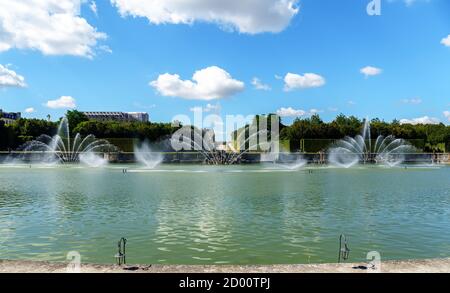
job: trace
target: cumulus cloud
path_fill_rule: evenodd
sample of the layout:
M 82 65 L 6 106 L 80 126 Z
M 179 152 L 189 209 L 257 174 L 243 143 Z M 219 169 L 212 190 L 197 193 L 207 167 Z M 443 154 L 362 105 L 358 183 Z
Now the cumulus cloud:
M 231 96 L 243 91 L 245 86 L 243 82 L 233 79 L 230 74 L 221 68 L 214 66 L 209 67 L 195 72 L 191 80 L 182 80 L 178 74 L 172 74 L 166 73 L 161 75 L 155 80 L 150 82 L 150 86 L 156 89 L 158 93 L 164 96 L 177 97 L 194 100 L 212 100 L 219 99 Z
M 375 67 L 371 66 L 367 66 L 363 68 L 359 71 L 367 78 L 371 76 L 375 76 L 380 74 L 382 73 L 382 69 Z
M 99 40 L 106 38 L 106 34 L 99 32 L 84 19 L 80 15 L 80 0 L 15 0 L 13 1 L 0 1 L 0 52 L 9 50 L 15 48 L 37 50 L 46 55 L 68 55 L 81 56 L 90 58 L 94 56 L 94 50 Z
M 422 103 L 422 99 L 420 98 L 412 98 L 410 99 L 404 99 L 401 101 L 405 104 L 410 104 L 417 105 Z
M 286 108 L 284 107 L 283 107 L 278 110 L 277 110 L 276 114 L 281 117 L 295 117 L 308 116 L 320 113 L 323 111 L 316 109 L 312 109 L 308 111 L 307 111 L 300 109 L 295 109 L 291 107 Z
M 35 109 L 32 107 L 28 108 L 27 108 L 23 111 L 26 113 L 30 114 L 35 112 Z
M 284 90 L 286 91 L 290 91 L 298 89 L 314 88 L 321 87 L 326 83 L 325 79 L 321 76 L 314 73 L 306 73 L 303 75 L 296 74 L 292 73 L 287 73 L 284 79 L 285 85 Z
M 271 87 L 269 85 L 262 83 L 260 79 L 256 77 L 254 77 L 252 81 L 252 84 L 256 90 L 260 90 L 267 91 L 271 90 Z
M 210 1 L 200 0 L 186 0 L 182 1 L 176 0 L 111 0 L 122 16 L 143 17 L 147 18 L 153 24 L 191 24 L 195 22 L 204 22 L 215 23 L 222 27 L 222 28 L 236 30 L 241 33 L 255 34 L 259 33 L 268 32 L 277 33 L 284 30 L 289 24 L 291 20 L 299 11 L 297 4 L 298 0 L 214 0 Z
M 61 96 L 61 97 L 55 100 L 51 100 L 49 101 L 45 104 L 48 108 L 55 109 L 71 109 L 76 108 L 76 102 L 74 98 L 70 96 Z
M 448 120 L 450 123 L 450 111 L 444 111 L 443 113 L 444 115 Z
M 444 38 L 441 40 L 441 44 L 443 44 L 445 46 L 450 47 L 450 35 L 448 35 L 448 36 Z
M 278 116 L 283 117 L 295 117 L 304 116 L 306 113 L 306 111 L 302 110 L 298 110 L 291 107 L 286 108 L 282 107 L 276 112 Z
M 425 124 L 438 124 L 440 123 L 439 119 L 427 116 L 425 116 L 423 117 L 416 118 L 410 119 L 402 119 L 400 120 L 400 124 L 410 124 L 414 125 Z
M 19 87 L 21 88 L 26 87 L 25 78 L 14 71 L 0 64 L 0 88 L 3 87 Z

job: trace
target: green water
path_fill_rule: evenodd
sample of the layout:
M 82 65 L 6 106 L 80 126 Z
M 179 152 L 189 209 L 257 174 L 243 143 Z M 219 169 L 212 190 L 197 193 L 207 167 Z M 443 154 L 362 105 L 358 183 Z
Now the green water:
M 196 264 L 272 264 L 337 262 L 338 236 L 343 232 L 349 237 L 350 261 L 363 261 L 368 251 L 379 251 L 383 259 L 396 259 L 450 257 L 450 167 L 416 167 L 402 168 L 362 167 L 350 169 L 314 168 L 292 171 L 256 166 L 205 167 L 201 166 L 159 166 L 158 170 L 148 171 L 130 165 L 128 174 L 123 174 L 121 166 L 113 166 L 103 169 L 93 169 L 74 167 L 18 167 L 2 165 L 0 169 L 0 259 L 23 259 L 63 261 L 69 251 L 81 252 L 82 262 L 113 263 L 118 239 L 127 237 L 127 259 L 129 263 Z

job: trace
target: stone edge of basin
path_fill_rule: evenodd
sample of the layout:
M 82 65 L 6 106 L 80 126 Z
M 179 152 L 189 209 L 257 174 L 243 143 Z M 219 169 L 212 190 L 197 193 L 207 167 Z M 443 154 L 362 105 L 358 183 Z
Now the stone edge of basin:
M 277 265 L 129 265 L 123 266 L 99 264 L 81 264 L 81 273 L 367 273 L 377 271 L 367 267 L 367 263 L 320 264 L 299 264 Z M 450 273 L 450 258 L 442 258 L 440 259 L 406 260 L 390 261 L 384 261 L 381 263 L 380 272 L 387 273 Z M 36 261 L 14 260 L 0 260 L 0 273 L 67 273 L 67 263 Z

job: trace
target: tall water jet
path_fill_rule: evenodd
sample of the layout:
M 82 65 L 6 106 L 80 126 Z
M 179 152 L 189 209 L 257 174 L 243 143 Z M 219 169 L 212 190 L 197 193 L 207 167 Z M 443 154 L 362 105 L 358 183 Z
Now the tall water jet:
M 170 140 L 173 150 L 177 152 L 182 151 L 193 151 L 204 156 L 204 164 L 217 165 L 229 165 L 238 164 L 246 161 L 245 155 L 252 152 L 260 156 L 260 162 L 273 162 L 278 161 L 280 152 L 279 149 L 279 117 L 270 114 L 269 117 L 258 116 L 253 119 L 252 123 L 232 132 L 232 138 L 231 142 L 223 143 L 217 143 L 215 140 L 215 134 L 213 129 L 201 129 L 191 126 L 184 126 L 177 130 L 172 136 Z
M 357 135 L 355 138 L 347 137 L 336 142 L 329 152 L 329 161 L 334 165 L 346 168 L 349 168 L 359 163 L 373 163 L 380 164 L 392 167 L 401 164 L 405 159 L 405 154 L 413 151 L 415 148 L 403 139 L 398 139 L 391 135 L 386 137 L 379 135 L 374 144 L 372 147 L 370 123 L 367 118 L 366 120 L 361 135 Z
M 70 135 L 70 130 L 67 118 L 63 118 L 60 123 L 55 136 L 41 135 L 35 140 L 26 143 L 18 149 L 24 152 L 24 157 L 21 159 L 32 159 L 37 156 L 40 163 L 58 163 L 62 164 L 71 163 L 79 163 L 81 160 L 85 163 L 91 166 L 97 166 L 104 165 L 106 161 L 100 162 L 102 158 L 94 153 L 115 152 L 117 148 L 104 139 L 96 139 L 94 135 L 89 135 L 83 138 L 78 132 L 73 139 Z
M 162 154 L 153 152 L 148 143 L 144 142 L 139 146 L 134 145 L 134 155 L 137 162 L 144 165 L 145 167 L 149 169 L 153 169 L 157 167 L 163 160 Z
M 210 130 L 201 130 L 188 126 L 184 126 L 174 133 L 170 139 L 170 143 L 174 151 L 195 151 L 203 156 L 205 164 L 214 165 L 230 165 L 236 163 L 233 157 L 234 153 L 230 153 L 225 150 L 218 148 L 214 140 L 214 132 Z

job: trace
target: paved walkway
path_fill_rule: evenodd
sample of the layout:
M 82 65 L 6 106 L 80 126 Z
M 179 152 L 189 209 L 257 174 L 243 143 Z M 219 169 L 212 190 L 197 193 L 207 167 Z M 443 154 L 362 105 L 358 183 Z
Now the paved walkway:
M 243 266 L 223 265 L 200 266 L 178 265 L 141 265 L 121 267 L 114 265 L 107 265 L 85 264 L 81 264 L 81 272 L 86 273 L 122 273 L 126 272 L 141 273 L 358 273 L 377 272 L 370 268 L 365 268 L 365 263 L 359 264 L 316 264 L 294 265 L 273 265 Z M 386 261 L 381 263 L 380 271 L 386 273 L 421 273 L 425 272 L 430 273 L 450 273 L 450 258 L 446 259 L 409 260 L 401 261 Z M 66 272 L 67 265 L 64 263 L 55 263 L 41 262 L 0 260 L 0 273 L 62 273 Z

